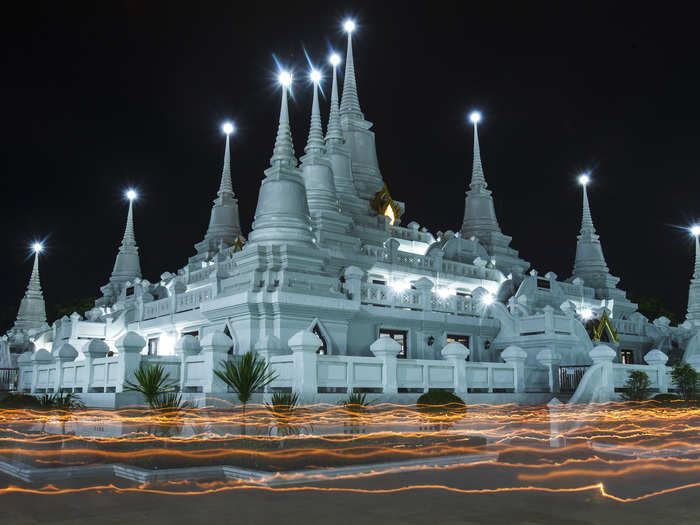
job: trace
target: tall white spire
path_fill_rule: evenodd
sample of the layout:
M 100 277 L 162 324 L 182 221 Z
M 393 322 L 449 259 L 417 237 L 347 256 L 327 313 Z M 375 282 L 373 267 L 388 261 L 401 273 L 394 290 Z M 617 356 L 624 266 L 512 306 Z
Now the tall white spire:
M 502 234 L 496 216 L 492 193 L 487 187 L 482 164 L 477 125 L 482 116 L 477 112 L 473 112 L 470 116 L 470 120 L 473 124 L 473 131 L 474 135 L 472 173 L 469 189 L 466 193 L 465 206 L 465 213 L 462 228 L 462 236 L 466 238 L 476 236 L 483 242 L 490 242 L 491 234 Z
M 40 282 L 39 269 L 39 253 L 41 250 L 41 245 L 35 245 L 33 267 L 25 295 L 21 301 L 14 327 L 16 329 L 21 329 L 25 330 L 36 329 L 46 326 L 46 317 L 45 304 Z
M 700 243 L 699 239 L 700 233 L 700 226 L 692 226 L 691 231 L 694 237 L 695 249 L 695 257 L 694 270 L 689 289 L 688 306 L 686 318 L 690 321 L 697 325 L 700 325 Z
M 270 160 L 270 167 L 296 167 L 297 163 L 294 150 L 289 119 L 288 100 L 287 94 L 288 84 L 283 83 L 282 88 L 281 107 L 277 133 L 275 143 L 273 150 L 273 155 Z
M 348 35 L 347 44 L 347 49 L 343 90 L 340 112 L 341 116 L 348 117 L 362 121 L 365 118 L 361 111 L 359 101 L 357 90 L 352 43 L 352 36 L 355 26 L 352 21 L 345 22 L 345 29 Z
M 239 237 L 242 237 L 240 223 L 238 204 L 232 185 L 230 150 L 230 134 L 234 132 L 234 126 L 230 123 L 225 123 L 222 128 L 226 136 L 224 160 L 218 197 L 214 200 L 210 217 L 210 222 L 204 240 L 195 245 L 198 254 L 210 254 L 217 251 L 222 246 L 227 247 L 233 245 Z
M 325 138 L 326 144 L 342 144 L 344 141 L 340 120 L 340 114 L 338 90 L 337 71 L 337 67 L 340 59 L 338 55 L 334 54 L 331 57 L 331 63 L 333 67 L 332 88 L 331 93 L 329 117 L 326 136 Z
M 473 160 L 472 175 L 470 184 L 470 188 L 475 189 L 482 188 L 486 189 L 487 185 L 484 174 L 482 164 L 478 134 L 477 124 L 480 118 L 475 116 L 472 120 L 474 132 L 473 155 Z
M 584 174 L 579 177 L 579 182 L 582 187 L 582 215 L 580 233 L 577 238 L 576 254 L 572 277 L 581 277 L 586 285 L 598 289 L 606 288 L 611 289 L 619 282 L 619 278 L 612 276 L 606 263 L 601 244 L 593 223 L 587 191 L 587 186 L 590 181 L 589 174 Z
M 313 81 L 313 98 L 308 139 L 304 150 L 307 155 L 317 155 L 325 153 L 325 149 L 320 110 L 318 98 L 318 81 Z M 318 74 L 315 70 L 312 74 Z
M 136 193 L 132 190 L 128 190 L 127 195 L 129 203 L 125 230 L 114 265 L 112 274 L 109 282 L 118 283 L 129 281 L 141 276 L 139 253 L 135 238 L 134 230 L 133 207 L 133 202 L 136 197 Z
M 295 157 L 293 148 L 287 101 L 287 88 L 291 85 L 292 75 L 283 71 L 279 78 L 282 88 L 282 97 L 278 129 L 272 159 L 261 184 L 252 231 L 249 237 L 249 245 L 263 244 L 268 245 L 293 245 L 309 247 L 314 244 L 304 182 Z

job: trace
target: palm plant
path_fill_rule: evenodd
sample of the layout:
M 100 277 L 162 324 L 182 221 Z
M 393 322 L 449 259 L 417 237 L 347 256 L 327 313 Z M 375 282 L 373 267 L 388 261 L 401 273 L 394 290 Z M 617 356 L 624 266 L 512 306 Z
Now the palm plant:
M 292 418 L 297 415 L 298 409 L 299 397 L 298 393 L 288 392 L 275 392 L 272 397 L 271 402 L 266 404 L 266 407 L 274 417 L 276 419 L 275 424 L 279 436 L 297 435 L 302 431 L 302 426 L 291 422 Z M 279 447 L 284 445 L 282 440 Z
M 141 363 L 138 369 L 134 371 L 135 382 L 129 381 L 125 381 L 123 390 L 130 391 L 140 392 L 145 398 L 150 407 L 155 408 L 153 403 L 158 403 L 158 399 L 161 395 L 174 392 L 178 384 L 177 381 L 170 381 L 170 373 L 166 373 L 162 365 L 150 363 L 148 364 Z
M 353 414 L 358 414 L 366 412 L 367 408 L 372 402 L 367 399 L 366 393 L 355 392 L 351 392 L 346 399 L 342 401 L 344 408 L 349 412 Z
M 180 393 L 172 391 L 173 392 L 167 392 L 157 395 L 153 400 L 150 406 L 156 410 L 160 410 L 176 412 L 193 408 L 192 404 L 186 401 L 183 401 Z
M 268 385 L 276 379 L 277 374 L 270 369 L 269 363 L 252 351 L 249 351 L 244 354 L 237 357 L 230 361 L 221 361 L 222 369 L 213 371 L 221 380 L 237 393 L 237 396 L 242 405 L 243 418 L 245 418 L 246 405 L 255 391 L 263 388 Z M 245 421 L 242 422 L 242 433 L 245 434 Z

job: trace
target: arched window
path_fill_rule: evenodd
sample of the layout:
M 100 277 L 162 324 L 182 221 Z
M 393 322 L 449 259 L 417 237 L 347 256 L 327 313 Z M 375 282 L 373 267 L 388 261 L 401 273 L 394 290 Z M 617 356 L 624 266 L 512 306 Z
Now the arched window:
M 313 333 L 318 336 L 322 343 L 318 350 L 317 349 L 317 354 L 323 355 L 327 355 L 328 351 L 328 345 L 326 339 L 321 332 L 317 324 L 315 324 L 312 330 Z

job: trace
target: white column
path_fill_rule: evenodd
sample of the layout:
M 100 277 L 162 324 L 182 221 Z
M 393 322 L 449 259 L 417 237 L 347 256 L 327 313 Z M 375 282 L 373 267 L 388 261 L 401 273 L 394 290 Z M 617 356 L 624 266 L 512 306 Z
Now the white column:
M 133 374 L 135 370 L 139 368 L 141 361 L 141 351 L 145 348 L 146 344 L 145 339 L 135 332 L 129 331 L 114 342 L 118 352 L 118 357 L 119 367 L 118 371 L 120 380 L 116 387 L 116 392 L 124 392 L 124 382 L 128 380 L 133 382 Z
M 312 403 L 317 396 L 317 363 L 318 355 L 316 353 L 322 344 L 321 340 L 317 335 L 310 331 L 306 330 L 301 330 L 292 336 L 288 341 L 288 345 L 292 350 L 294 361 L 294 370 L 293 391 L 299 395 L 302 403 Z
M 467 395 L 466 364 L 466 359 L 469 354 L 469 349 L 465 346 L 458 342 L 450 342 L 440 351 L 443 358 L 452 364 L 454 368 L 454 390 L 456 395 Z
M 504 361 L 512 366 L 514 370 L 514 392 L 519 393 L 525 391 L 525 384 L 524 363 L 527 357 L 527 353 L 519 347 L 512 345 L 502 351 L 501 356 Z
M 561 361 L 561 355 L 552 348 L 545 348 L 537 354 L 536 358 L 539 363 L 548 368 L 549 390 L 552 393 L 558 393 L 560 389 L 559 378 L 559 365 Z
M 401 345 L 391 337 L 381 337 L 370 345 L 370 351 L 378 358 L 382 360 L 382 386 L 384 395 L 393 395 L 398 393 L 397 370 L 398 361 L 397 356 L 401 351 Z

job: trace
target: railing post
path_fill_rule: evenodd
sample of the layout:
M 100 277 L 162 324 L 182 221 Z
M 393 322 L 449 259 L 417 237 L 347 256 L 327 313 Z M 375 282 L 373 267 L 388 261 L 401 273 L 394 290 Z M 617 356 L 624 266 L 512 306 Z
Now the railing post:
M 197 338 L 191 335 L 184 335 L 175 343 L 175 354 L 179 356 L 180 360 L 180 391 L 183 393 L 186 385 L 187 359 L 189 356 L 198 354 L 201 350 L 201 346 Z
M 613 361 L 617 355 L 616 351 L 606 345 L 598 345 L 592 349 L 589 353 L 594 365 L 598 364 L 602 364 L 601 383 L 601 391 L 607 395 L 607 400 L 611 400 L 614 396 L 614 388 Z
M 382 360 L 382 386 L 384 395 L 394 395 L 398 393 L 397 370 L 398 361 L 397 357 L 401 350 L 401 345 L 391 337 L 380 337 L 370 345 L 370 351 L 378 358 Z
M 548 368 L 549 391 L 552 393 L 559 393 L 561 385 L 560 386 L 559 369 L 559 365 L 561 361 L 561 355 L 553 349 L 549 348 L 545 348 L 537 354 L 536 358 L 539 363 Z
M 307 404 L 314 402 L 318 392 L 317 377 L 317 364 L 318 356 L 317 351 L 321 347 L 322 343 L 321 339 L 315 334 L 308 330 L 301 330 L 292 336 L 288 341 L 288 346 L 292 349 L 294 364 L 294 370 L 293 391 L 299 394 L 302 402 Z
M 104 358 L 109 351 L 109 347 L 104 341 L 97 339 L 91 339 L 83 348 L 83 355 L 85 356 L 86 370 L 84 388 L 83 393 L 89 393 L 90 388 L 94 381 L 94 369 L 93 360 L 99 358 Z
M 527 353 L 519 347 L 512 344 L 502 351 L 501 356 L 504 361 L 512 366 L 514 370 L 514 392 L 519 393 L 525 391 L 525 384 L 524 363 L 527 358 Z
M 39 372 L 39 366 L 44 365 L 51 363 L 53 359 L 51 355 L 46 349 L 40 349 L 35 351 L 32 355 L 33 370 L 32 385 L 31 392 L 34 393 L 37 388 Z M 47 380 L 47 387 L 49 386 Z
M 647 364 L 656 368 L 657 372 L 658 385 L 659 393 L 668 393 L 668 385 L 666 379 L 666 367 L 665 365 L 668 360 L 668 356 L 658 349 L 651 349 L 644 357 L 644 359 Z
M 24 382 L 24 369 L 32 367 L 32 360 L 31 362 L 32 355 L 32 351 L 28 351 L 21 354 L 17 359 L 18 374 L 17 389 L 18 392 L 22 392 L 27 387 L 30 391 L 33 384 L 26 385 Z
M 412 284 L 419 293 L 420 295 L 421 306 L 424 311 L 432 311 L 432 292 L 434 285 L 433 281 L 425 277 L 421 277 L 421 278 L 417 280 L 412 282 Z
M 205 383 L 203 386 L 203 393 L 227 392 L 227 385 L 216 375 L 214 371 L 220 368 L 222 362 L 227 360 L 228 354 L 228 350 L 232 345 L 234 341 L 224 333 L 219 331 L 211 331 L 204 336 L 200 342 L 201 348 L 201 355 L 205 357 L 204 368 L 206 374 Z
M 343 276 L 345 280 L 344 288 L 345 288 L 348 299 L 359 303 L 361 300 L 361 285 L 364 275 L 364 271 L 355 266 L 349 266 L 344 271 Z
M 132 373 L 140 366 L 141 360 L 141 352 L 146 345 L 145 339 L 135 332 L 130 331 L 119 337 L 115 343 L 118 353 L 118 364 L 119 362 L 118 376 L 120 380 L 116 387 L 116 392 L 124 392 L 124 381 L 131 380 Z M 107 381 L 107 376 L 105 375 L 105 386 Z M 108 372 L 105 366 L 105 374 Z
M 441 354 L 445 360 L 449 361 L 454 366 L 454 390 L 457 395 L 467 395 L 466 360 L 469 355 L 469 348 L 458 342 L 454 341 L 449 343 L 441 350 Z
M 63 343 L 57 350 L 55 355 L 56 371 L 55 385 L 54 392 L 59 393 L 61 392 L 61 386 L 63 382 L 63 363 L 73 361 L 77 358 L 78 354 L 77 350 L 73 346 L 68 343 Z

